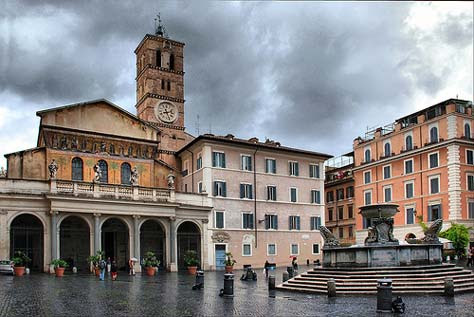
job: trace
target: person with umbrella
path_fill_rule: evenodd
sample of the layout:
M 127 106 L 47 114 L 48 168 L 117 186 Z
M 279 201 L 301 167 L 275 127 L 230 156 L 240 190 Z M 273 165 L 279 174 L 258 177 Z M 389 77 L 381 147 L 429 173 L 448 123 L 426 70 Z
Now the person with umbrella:
M 138 259 L 134 257 L 130 258 L 128 265 L 129 263 L 129 275 L 135 275 L 135 270 L 134 266 L 137 261 L 138 263 Z

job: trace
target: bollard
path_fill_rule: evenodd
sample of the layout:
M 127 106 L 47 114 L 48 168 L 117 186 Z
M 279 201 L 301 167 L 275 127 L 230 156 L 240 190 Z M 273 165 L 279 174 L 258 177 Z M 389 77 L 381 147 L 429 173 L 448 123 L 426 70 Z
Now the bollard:
M 289 273 L 285 271 L 284 273 L 283 271 L 283 275 L 282 279 L 284 283 L 285 282 L 289 279 Z
M 308 258 L 307 260 L 307 266 L 311 265 L 310 264 L 310 260 Z
M 269 290 L 274 290 L 275 288 L 275 276 L 271 275 L 268 278 L 268 286 Z
M 289 279 L 293 278 L 294 276 L 294 270 L 292 266 L 288 266 L 287 268 L 288 276 L 289 274 Z
M 196 277 L 195 284 L 192 288 L 193 290 L 200 289 L 204 287 L 204 271 L 200 270 L 199 269 L 196 273 Z
M 224 276 L 224 283 L 223 296 L 226 297 L 233 297 L 234 291 L 234 274 L 230 273 L 225 273 Z
M 454 282 L 452 277 L 446 277 L 444 281 L 444 295 L 446 296 L 453 297 L 454 295 Z
M 327 282 L 327 291 L 328 297 L 335 297 L 336 295 L 336 287 L 335 280 L 333 278 L 329 278 Z
M 377 312 L 392 312 L 392 280 L 390 279 L 381 279 L 377 281 L 378 285 L 377 286 Z

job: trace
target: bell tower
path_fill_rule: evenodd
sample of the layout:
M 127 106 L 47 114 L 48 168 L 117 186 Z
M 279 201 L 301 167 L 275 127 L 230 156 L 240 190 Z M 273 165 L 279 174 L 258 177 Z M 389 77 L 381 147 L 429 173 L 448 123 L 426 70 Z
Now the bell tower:
M 184 131 L 184 73 L 183 60 L 185 44 L 169 38 L 159 16 L 155 20 L 155 34 L 146 34 L 135 51 L 136 57 L 136 101 L 137 117 L 158 126 L 161 131 L 161 149 L 170 152 L 176 151 L 186 144 L 189 137 Z

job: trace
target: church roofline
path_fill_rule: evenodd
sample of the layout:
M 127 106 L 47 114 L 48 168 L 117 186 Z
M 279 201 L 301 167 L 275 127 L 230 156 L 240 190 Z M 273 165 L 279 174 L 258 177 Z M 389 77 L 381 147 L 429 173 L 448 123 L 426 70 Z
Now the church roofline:
M 139 44 L 138 45 L 134 51 L 135 55 L 147 39 L 156 39 L 154 40 L 162 39 L 170 42 L 178 46 L 183 47 L 185 46 L 185 43 L 174 40 L 168 38 L 150 34 L 146 34 Z
M 101 103 L 101 102 L 106 104 L 119 111 L 131 118 L 138 121 L 147 126 L 155 130 L 162 131 L 156 127 L 152 125 L 148 122 L 141 119 L 129 112 L 119 106 L 104 98 L 100 98 L 102 99 L 97 99 L 89 101 L 82 102 L 71 104 L 61 106 L 42 110 L 36 112 L 36 115 L 40 117 L 47 113 L 60 110 L 68 109 L 81 106 L 85 106 L 93 104 Z

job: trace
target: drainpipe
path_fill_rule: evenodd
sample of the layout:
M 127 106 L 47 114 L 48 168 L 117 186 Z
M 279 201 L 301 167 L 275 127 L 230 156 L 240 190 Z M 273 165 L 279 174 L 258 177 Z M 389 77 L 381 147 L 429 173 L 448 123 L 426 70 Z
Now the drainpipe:
M 255 149 L 255 151 L 253 154 L 253 163 L 254 185 L 253 183 L 254 191 L 254 218 L 255 238 L 255 248 L 259 247 L 258 246 L 258 242 L 257 236 L 258 232 L 257 227 L 258 220 L 257 215 L 257 199 L 256 176 L 256 154 L 258 150 L 258 145 Z
M 194 164 L 193 166 L 194 162 L 194 153 L 188 149 L 185 150 L 189 152 L 190 154 L 191 152 L 191 172 L 192 184 L 191 188 L 193 194 L 194 192 Z
M 423 221 L 425 220 L 423 219 L 424 213 L 424 199 L 423 186 L 422 157 L 422 151 L 420 151 L 419 158 L 419 165 L 420 183 L 420 187 L 421 207 L 421 216 Z M 421 124 L 419 127 L 419 146 L 420 150 L 423 144 L 422 141 L 422 133 Z M 415 223 L 416 221 L 416 215 L 414 221 Z M 428 187 L 429 189 L 429 185 L 428 183 Z

